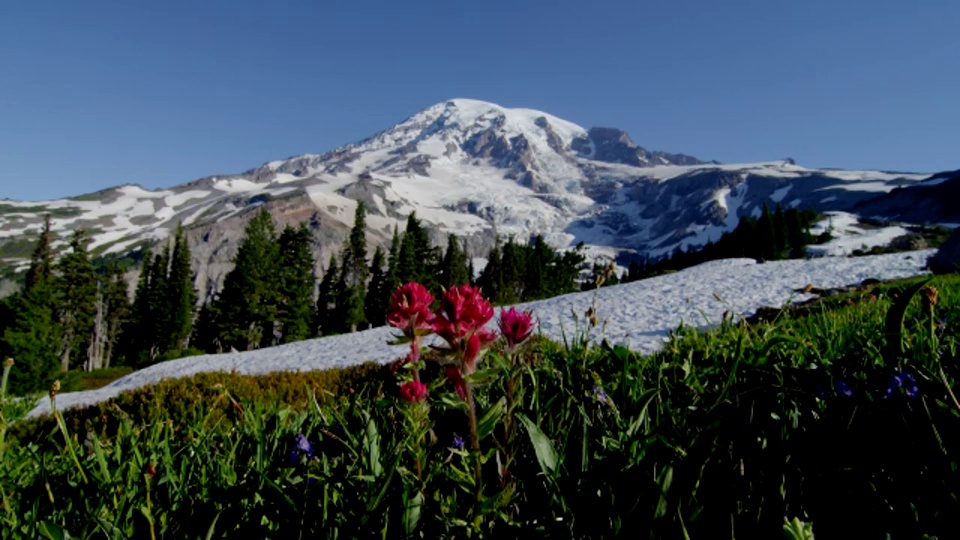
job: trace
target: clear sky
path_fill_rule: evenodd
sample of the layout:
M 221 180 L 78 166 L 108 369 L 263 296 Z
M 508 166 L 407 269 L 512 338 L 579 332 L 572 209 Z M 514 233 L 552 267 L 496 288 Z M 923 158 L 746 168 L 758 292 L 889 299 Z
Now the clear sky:
M 5 2 L 0 9 L 0 198 L 31 200 L 77 195 L 124 183 L 163 188 L 209 175 L 240 172 L 268 161 L 308 152 L 322 152 L 372 135 L 435 103 L 454 97 L 481 99 L 507 106 L 538 109 L 585 126 L 624 128 L 640 146 L 726 162 L 763 161 L 791 157 L 803 166 L 877 169 L 926 172 L 960 168 L 960 41 L 957 37 L 960 3 L 955 0 L 793 0 L 477 1 L 262 1 L 62 2 L 38 1 Z

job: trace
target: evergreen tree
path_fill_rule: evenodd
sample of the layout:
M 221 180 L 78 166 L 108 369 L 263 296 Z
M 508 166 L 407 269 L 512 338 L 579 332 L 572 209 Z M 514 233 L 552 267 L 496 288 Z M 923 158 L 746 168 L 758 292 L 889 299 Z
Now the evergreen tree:
M 28 278 L 22 291 L 4 302 L 8 309 L 3 331 L 4 352 L 17 361 L 16 369 L 11 369 L 8 390 L 14 396 L 47 389 L 59 372 L 60 365 L 58 361 L 62 344 L 62 333 L 56 317 L 59 300 L 54 284 L 52 242 L 49 215 L 37 242 L 27 274 Z
M 550 297 L 552 291 L 558 289 L 550 281 L 555 278 L 552 271 L 554 266 L 555 252 L 548 246 L 542 236 L 538 235 L 534 240 L 533 244 L 526 249 L 525 264 L 523 275 L 523 295 L 522 300 L 526 301 Z
M 366 318 L 372 327 L 378 327 L 385 325 L 386 308 L 383 299 L 393 292 L 387 288 L 387 274 L 384 269 L 384 254 L 379 245 L 375 250 L 370 269 L 370 284 L 365 298 L 364 309 Z
M 795 209 L 791 209 L 785 212 L 785 218 L 787 241 L 790 258 L 803 258 L 806 254 L 806 246 L 808 242 L 807 236 L 805 235 L 799 211 Z
M 353 288 L 366 283 L 369 272 L 366 259 L 367 246 L 366 241 L 365 206 L 362 202 L 358 202 L 355 213 L 354 223 L 342 254 L 342 265 L 341 270 L 344 276 L 345 284 L 348 288 Z
M 503 276 L 502 259 L 499 238 L 497 238 L 490 250 L 487 257 L 487 263 L 476 281 L 486 297 L 490 298 L 493 303 L 502 304 Z
M 430 290 L 436 291 L 438 287 L 436 271 L 439 263 L 438 249 L 431 247 L 427 233 L 413 211 L 408 217 L 405 231 L 402 237 L 398 256 L 397 277 L 401 284 L 413 281 L 419 282 Z
M 31 263 L 26 273 L 25 280 L 25 290 L 28 290 L 42 281 L 49 281 L 53 275 L 53 262 L 51 220 L 51 216 L 48 214 L 44 216 L 44 224 L 37 242 L 31 257 Z
M 197 293 L 194 287 L 194 281 L 189 246 L 182 227 L 179 223 L 175 233 L 173 249 L 170 257 L 169 268 L 164 285 L 163 311 L 167 312 L 166 320 L 167 328 L 163 333 L 167 343 L 163 344 L 165 351 L 181 351 L 187 348 L 193 325 L 197 301 Z
M 58 263 L 59 276 L 54 282 L 59 292 L 60 300 L 57 318 L 63 330 L 60 357 L 62 372 L 71 368 L 71 360 L 80 357 L 81 361 L 85 361 L 89 343 L 92 335 L 97 298 L 97 276 L 87 251 L 88 240 L 84 230 L 78 229 L 73 234 L 70 241 L 70 252 L 64 255 Z
M 104 367 L 110 367 L 118 346 L 122 339 L 122 330 L 132 314 L 128 292 L 128 286 L 122 270 L 112 262 L 108 267 L 103 293 L 106 307 L 106 348 L 104 352 Z
M 461 248 L 459 240 L 455 234 L 450 234 L 448 237 L 447 247 L 439 268 L 439 284 L 443 287 L 447 289 L 457 285 L 469 284 L 470 281 L 466 255 Z
M 280 259 L 278 319 L 282 335 L 279 342 L 286 343 L 311 338 L 311 320 L 313 308 L 313 294 L 315 283 L 313 272 L 314 263 L 310 247 L 312 240 L 312 234 L 302 223 L 298 228 L 285 227 L 280 236 L 279 243 Z
M 335 315 L 340 273 L 336 257 L 331 255 L 326 271 L 319 285 L 315 313 L 315 327 L 318 335 L 327 336 L 336 333 Z
M 502 256 L 502 267 L 501 271 L 502 281 L 502 287 L 500 291 L 499 303 L 506 304 L 511 304 L 519 302 L 523 297 L 523 293 L 526 270 L 524 252 L 523 247 L 515 243 L 511 236 L 503 247 Z
M 273 343 L 279 330 L 276 318 L 278 289 L 276 277 L 278 273 L 279 252 L 273 220 L 267 210 L 263 209 L 249 221 L 234 261 L 234 268 L 225 276 L 223 289 L 217 298 L 215 308 L 219 338 L 224 349 L 251 350 Z
M 774 241 L 774 250 L 776 259 L 783 259 L 786 255 L 788 246 L 787 229 L 783 208 L 778 204 L 773 215 Z
M 773 218 L 766 204 L 764 204 L 761 215 L 756 224 L 756 235 L 757 247 L 760 256 L 759 258 L 763 260 L 773 260 L 776 256 L 776 245 Z

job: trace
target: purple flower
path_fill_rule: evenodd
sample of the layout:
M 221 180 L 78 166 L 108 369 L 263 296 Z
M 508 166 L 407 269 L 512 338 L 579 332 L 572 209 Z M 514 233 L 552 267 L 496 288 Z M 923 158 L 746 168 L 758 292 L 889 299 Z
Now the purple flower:
M 452 441 L 452 448 L 460 450 L 464 449 L 465 445 L 465 441 L 462 437 L 455 433 L 454 433 Z
M 301 462 L 300 461 L 301 457 L 305 457 L 308 461 L 316 457 L 314 449 L 312 444 L 302 433 L 298 433 L 294 438 L 293 444 L 291 449 L 287 455 L 288 459 L 288 466 L 294 466 Z
M 841 396 L 848 397 L 853 397 L 853 392 L 850 388 L 847 383 L 841 380 L 835 381 L 835 390 L 836 394 Z
M 902 389 L 907 398 L 914 399 L 919 395 L 919 388 L 913 375 L 907 372 L 900 371 L 891 376 L 883 399 L 890 399 L 898 389 Z

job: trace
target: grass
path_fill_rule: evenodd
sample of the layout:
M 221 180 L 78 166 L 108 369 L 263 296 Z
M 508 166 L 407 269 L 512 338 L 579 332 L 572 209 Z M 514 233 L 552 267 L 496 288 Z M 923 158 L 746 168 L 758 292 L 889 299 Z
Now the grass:
M 929 282 L 915 280 L 876 285 L 800 310 L 784 310 L 776 320 L 749 325 L 730 322 L 708 331 L 679 328 L 661 353 L 643 357 L 619 347 L 589 344 L 590 322 L 561 344 L 535 338 L 516 356 L 495 346 L 468 379 L 476 398 L 479 452 L 457 442 L 469 438 L 466 407 L 434 362 L 426 362 L 419 375 L 431 392 L 425 403 L 401 400 L 397 381 L 411 375 L 372 365 L 333 372 L 246 377 L 233 374 L 205 374 L 138 390 L 96 407 L 13 424 L 2 448 L 0 529 L 4 538 L 70 537 L 145 538 L 440 537 L 715 538 L 808 538 L 811 526 L 819 538 L 950 537 L 958 524 L 960 409 L 951 389 L 960 376 L 955 325 L 960 318 L 959 277 L 946 275 Z M 940 291 L 934 309 L 929 311 L 927 284 Z

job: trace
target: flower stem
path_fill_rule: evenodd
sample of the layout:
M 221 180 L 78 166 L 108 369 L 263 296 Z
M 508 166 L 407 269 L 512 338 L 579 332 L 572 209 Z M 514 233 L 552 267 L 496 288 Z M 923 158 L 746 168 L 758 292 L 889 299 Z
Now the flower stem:
M 471 437 L 471 446 L 474 456 L 475 494 L 474 524 L 478 525 L 481 518 L 480 513 L 480 508 L 482 500 L 482 479 L 480 449 L 475 404 L 471 383 L 466 383 L 465 386 Z

